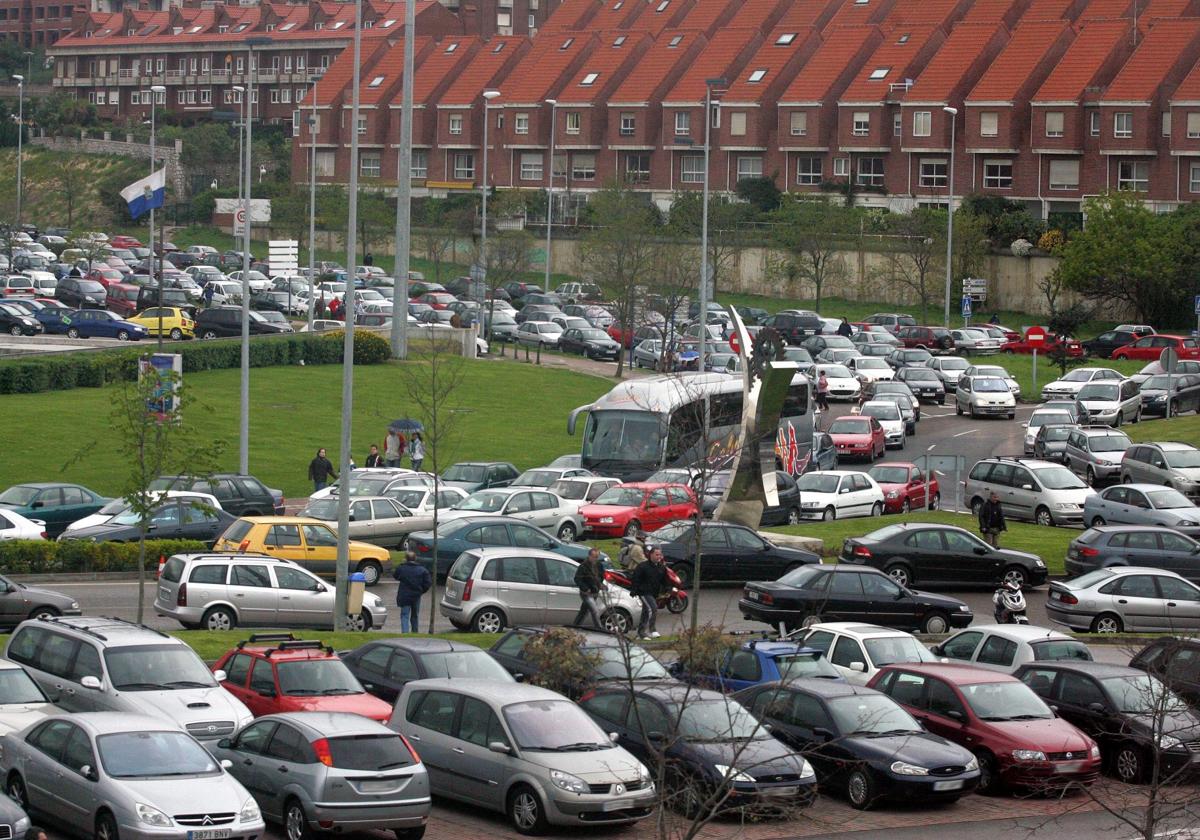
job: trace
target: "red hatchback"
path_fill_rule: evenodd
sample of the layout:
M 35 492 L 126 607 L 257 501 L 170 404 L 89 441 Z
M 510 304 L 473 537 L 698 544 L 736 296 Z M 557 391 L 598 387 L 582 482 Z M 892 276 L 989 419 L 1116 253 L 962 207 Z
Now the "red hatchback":
M 857 457 L 872 461 L 884 455 L 886 448 L 886 435 L 880 423 L 873 417 L 857 415 L 847 415 L 835 419 L 830 425 L 827 431 L 833 441 L 839 457 Z
M 140 248 L 144 246 L 137 238 L 126 235 L 116 235 L 109 241 L 108 245 L 113 248 L 122 248 L 126 249 L 133 248 Z
M 428 292 L 410 300 L 411 302 L 424 303 L 436 310 L 443 310 L 447 309 L 449 305 L 456 302 L 457 298 L 453 295 L 446 292 Z
M 885 666 L 867 685 L 889 695 L 914 715 L 928 731 L 944 737 L 974 752 L 980 764 L 980 791 L 994 791 L 1001 787 L 1041 790 L 1062 788 L 1069 784 L 1090 784 L 1098 777 L 1101 767 L 1100 748 L 1091 738 L 1053 712 L 1029 687 L 1011 675 L 967 665 L 922 663 Z
M 1149 361 L 1157 361 L 1164 349 L 1171 348 L 1176 351 L 1180 359 L 1200 359 L 1200 346 L 1195 339 L 1171 335 L 1156 334 L 1140 338 L 1129 344 L 1113 350 L 1112 359 L 1129 359 Z
M 1035 347 L 1041 355 L 1057 351 L 1060 347 L 1064 348 L 1067 356 L 1072 357 L 1082 357 L 1086 354 L 1080 341 L 1070 338 L 1060 339 L 1047 329 L 1043 341 Z M 1001 346 L 1001 352 L 1011 354 L 1020 353 L 1024 354 L 1033 352 L 1035 345 L 1030 343 L 1026 332 L 1026 337 L 1010 340 Z
M 104 266 L 92 268 L 86 275 L 87 280 L 98 282 L 107 289 L 112 286 L 123 282 L 123 276 L 120 271 L 110 267 Z
M 674 521 L 698 517 L 699 510 L 694 493 L 686 485 L 659 483 L 628 483 L 609 488 L 592 503 L 581 506 L 580 513 L 584 520 L 584 528 L 594 536 L 616 537 L 641 531 L 654 531 Z
M 283 712 L 342 712 L 355 713 L 383 723 L 389 719 L 392 709 L 389 704 L 367 693 L 342 660 L 328 647 L 315 640 L 298 640 L 290 633 L 254 634 L 221 657 L 213 667 L 214 672 L 224 670 L 227 677 L 220 684 L 246 705 L 256 717 Z
M 939 485 L 936 477 L 926 474 L 913 463 L 901 462 L 887 462 L 873 465 L 867 472 L 879 485 L 884 494 L 884 513 L 907 513 L 912 509 L 921 509 L 926 507 L 926 498 L 929 497 L 929 509 L 938 509 L 940 501 Z

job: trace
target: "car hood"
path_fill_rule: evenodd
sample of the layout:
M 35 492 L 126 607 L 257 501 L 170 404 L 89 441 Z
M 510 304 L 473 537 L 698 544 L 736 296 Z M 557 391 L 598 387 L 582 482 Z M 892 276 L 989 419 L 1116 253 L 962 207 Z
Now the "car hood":
M 78 531 L 91 528 L 108 522 L 113 515 L 96 513 L 85 517 L 69 524 L 64 533 L 74 534 Z
M 1160 725 L 1162 733 L 1177 738 L 1182 741 L 1192 741 L 1200 739 L 1200 719 L 1190 711 L 1180 711 L 1161 715 L 1161 721 L 1156 721 L 1154 715 L 1128 715 L 1127 719 L 1136 729 L 1148 734 L 1154 731 L 1156 723 Z
M 130 691 L 121 692 L 121 696 L 126 703 L 136 707 L 139 712 L 158 718 L 164 718 L 185 727 L 189 723 L 232 720 L 239 726 L 253 717 L 243 703 L 218 685 L 210 688 L 192 688 L 176 690 Z
M 1058 718 L 1036 720 L 981 722 L 984 727 L 1011 741 L 1021 744 L 1018 749 L 1022 747 L 1041 750 L 1045 752 L 1079 752 L 1085 758 L 1091 746 L 1091 741 L 1070 723 Z
M 631 781 L 639 779 L 643 764 L 623 748 L 615 746 L 610 749 L 563 753 L 522 750 L 521 757 L 526 762 L 551 770 L 557 770 L 577 776 L 589 783 L 601 783 L 614 780 Z
M 1170 472 L 1173 477 L 1181 478 L 1193 481 L 1200 481 L 1200 466 L 1193 468 L 1173 468 Z
M 629 506 L 588 504 L 581 507 L 579 511 L 581 515 L 594 517 L 607 516 L 628 515 L 637 508 Z
M 774 738 L 747 741 L 708 743 L 686 742 L 686 748 L 697 758 L 711 765 L 719 764 L 738 768 L 757 778 L 778 774 L 796 774 L 804 772 L 812 773 L 803 758 Z
M 1124 455 L 1124 451 L 1115 451 L 1111 452 L 1092 453 L 1092 457 L 1097 461 L 1101 463 L 1110 464 L 1120 463 L 1123 459 Z
M 0 705 L 0 736 L 22 730 L 45 717 L 51 715 L 60 714 L 64 711 L 48 701 L 39 703 L 17 703 Z
M 392 709 L 391 705 L 367 693 L 349 695 L 334 695 L 314 697 L 310 696 L 285 696 L 281 698 L 279 704 L 281 711 L 298 712 L 323 712 L 327 713 L 340 712 L 357 714 L 385 723 L 390 716 Z
M 76 600 L 69 596 L 57 591 L 33 586 L 29 586 L 22 584 L 17 584 L 20 590 L 28 596 L 42 601 L 47 603 L 60 605 L 64 606 L 74 604 Z
M 131 802 L 141 802 L 152 806 L 170 816 L 203 813 L 238 813 L 249 796 L 245 788 L 231 775 L 223 771 L 214 775 L 179 776 L 138 779 L 114 779 L 110 781 L 123 789 Z
M 952 614 L 958 614 L 969 615 L 970 611 L 963 611 L 958 608 L 966 603 L 951 596 L 941 595 L 921 590 L 910 590 L 912 596 L 929 605 L 942 607 Z
M 1042 559 L 1036 554 L 1010 549 L 997 549 L 997 553 L 1007 560 L 1029 563 L 1031 565 Z
M 972 754 L 960 746 L 932 733 L 922 732 L 909 734 L 873 737 L 855 736 L 842 738 L 843 746 L 856 757 L 869 761 L 873 760 L 885 763 L 899 761 L 918 766 L 932 768 L 951 766 L 964 766 L 972 760 Z
M 461 481 L 439 480 L 439 483 L 444 487 L 459 488 L 464 490 L 469 494 L 483 487 L 483 483 L 470 481 Z
M 112 525 L 104 523 L 87 527 L 77 528 L 69 532 L 72 539 L 97 541 L 107 541 L 138 539 L 139 529 L 134 525 Z M 148 538 L 152 538 L 152 534 L 148 533 Z

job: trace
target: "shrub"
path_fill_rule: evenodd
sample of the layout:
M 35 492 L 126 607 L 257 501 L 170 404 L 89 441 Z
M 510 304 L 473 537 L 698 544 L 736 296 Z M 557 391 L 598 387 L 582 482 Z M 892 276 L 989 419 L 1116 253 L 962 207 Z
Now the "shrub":
M 1033 244 L 1026 239 L 1021 238 L 1016 240 L 1011 243 L 1010 249 L 1013 255 L 1017 257 L 1029 257 L 1033 249 Z
M 81 540 L 45 541 L 14 540 L 0 542 L 0 570 L 7 574 L 33 574 L 83 572 L 115 572 L 136 570 L 139 550 L 137 543 L 103 542 L 99 543 Z M 155 571 L 159 556 L 170 556 L 175 553 L 206 551 L 208 546 L 204 542 L 189 540 L 146 540 L 146 566 L 149 571 Z
M 592 683 L 595 671 L 599 664 L 599 656 L 583 650 L 585 639 L 580 633 L 565 627 L 556 627 L 532 638 L 525 644 L 524 657 L 537 671 L 529 680 L 532 684 L 558 692 L 573 698 L 579 698 Z
M 697 628 L 689 628 L 679 635 L 676 647 L 678 658 L 678 668 L 685 673 L 713 673 L 719 668 L 726 654 L 738 646 L 737 642 L 722 633 L 722 628 L 707 624 Z
M 1037 245 L 1039 249 L 1052 254 L 1057 252 L 1065 243 L 1065 237 L 1062 231 L 1057 229 L 1052 229 L 1045 232 L 1039 239 Z

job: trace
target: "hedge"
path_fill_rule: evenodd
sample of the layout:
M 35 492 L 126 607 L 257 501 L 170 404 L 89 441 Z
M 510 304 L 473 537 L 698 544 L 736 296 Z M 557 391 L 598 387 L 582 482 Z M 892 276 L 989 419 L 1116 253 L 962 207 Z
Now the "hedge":
M 71 389 L 77 387 L 101 387 L 108 384 L 136 380 L 138 360 L 144 350 L 123 349 L 89 352 L 70 352 L 35 358 L 22 358 L 0 362 L 0 394 L 33 393 Z M 275 337 L 256 337 L 250 344 L 250 363 L 252 367 L 304 364 L 338 364 L 342 362 L 344 333 L 337 331 L 318 334 L 297 334 Z M 241 363 L 241 343 L 235 340 L 168 344 L 167 349 L 182 355 L 184 372 L 239 368 Z M 355 364 L 381 364 L 390 358 L 390 346 L 383 337 L 364 330 L 355 332 Z
M 7 574 L 31 574 L 85 572 L 113 572 L 136 571 L 139 551 L 138 543 L 106 542 L 93 542 L 81 540 L 65 540 L 61 542 L 38 540 L 0 541 L 0 570 Z M 193 540 L 146 540 L 147 570 L 156 571 L 157 561 L 160 556 L 170 556 L 175 553 L 205 551 L 209 549 L 205 543 Z

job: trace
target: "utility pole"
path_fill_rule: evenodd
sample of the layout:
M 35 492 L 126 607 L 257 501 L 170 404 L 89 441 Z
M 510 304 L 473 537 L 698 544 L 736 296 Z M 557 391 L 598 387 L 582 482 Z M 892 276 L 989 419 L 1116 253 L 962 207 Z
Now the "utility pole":
M 415 0 L 405 0 L 404 66 L 402 82 L 402 100 L 399 148 L 396 223 L 394 248 L 395 252 L 391 346 L 393 358 L 404 359 L 408 353 L 408 319 L 409 273 L 411 242 L 411 178 L 415 21 Z

